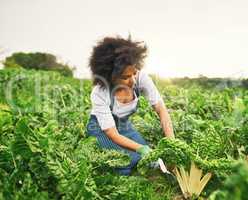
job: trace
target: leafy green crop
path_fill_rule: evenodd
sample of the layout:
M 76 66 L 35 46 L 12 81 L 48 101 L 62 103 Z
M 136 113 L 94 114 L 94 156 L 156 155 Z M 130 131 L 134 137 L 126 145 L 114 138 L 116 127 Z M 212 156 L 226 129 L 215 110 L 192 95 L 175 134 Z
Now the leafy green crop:
M 169 165 L 183 166 L 184 167 L 189 168 L 190 165 L 192 161 L 196 163 L 201 169 L 208 171 L 210 171 L 231 170 L 236 163 L 235 160 L 228 159 L 222 158 L 209 160 L 205 160 L 198 156 L 191 147 L 184 142 L 178 139 L 176 139 L 162 138 L 156 148 L 149 154 L 140 161 L 138 165 L 139 171 L 143 174 L 145 174 L 149 168 L 149 163 L 153 162 L 161 158 Z
M 80 80 L 62 76 L 59 72 L 28 70 L 18 68 L 0 69 L 0 199 L 6 200 L 13 199 L 61 200 L 80 199 L 102 199 L 117 200 L 136 199 L 159 200 L 172 199 L 180 193 L 178 185 L 159 171 L 149 171 L 147 165 L 161 157 L 168 165 L 179 165 L 188 167 L 193 160 L 197 166 L 207 171 L 212 171 L 216 174 L 210 181 L 203 196 L 206 197 L 217 188 L 226 194 L 226 190 L 220 187 L 232 172 L 231 178 L 239 173 L 232 170 L 238 160 L 245 158 L 248 152 L 248 91 L 241 87 L 231 88 L 205 88 L 194 80 L 192 86 L 187 79 L 187 87 L 162 81 L 158 82 L 158 87 L 172 118 L 175 134 L 177 139 L 173 140 L 165 139 L 157 115 L 144 97 L 140 96 L 140 106 L 137 113 L 131 117 L 134 126 L 144 137 L 154 151 L 138 163 L 138 171 L 134 169 L 131 177 L 119 176 L 112 168 L 126 165 L 130 158 L 121 152 L 98 149 L 95 138 L 87 138 L 85 133 L 91 107 L 90 96 L 92 85 L 89 80 Z M 141 176 L 139 172 L 146 176 Z
M 248 164 L 246 163 L 240 163 L 240 164 L 236 166 L 234 171 L 231 176 L 226 179 L 223 186 L 218 190 L 212 193 L 210 197 L 208 198 L 211 200 L 222 200 L 229 199 L 240 200 L 244 200 L 248 199 L 247 195 L 248 181 Z

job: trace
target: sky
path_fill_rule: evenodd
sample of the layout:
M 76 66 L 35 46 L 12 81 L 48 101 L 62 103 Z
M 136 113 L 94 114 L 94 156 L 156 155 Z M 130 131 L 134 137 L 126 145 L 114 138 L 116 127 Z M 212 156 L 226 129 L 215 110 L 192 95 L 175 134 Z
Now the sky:
M 200 74 L 210 77 L 248 77 L 248 0 L 155 0 L 151 1 L 139 0 L 106 0 L 102 1 L 92 0 L 0 0 L 0 60 L 18 51 L 29 52 L 46 52 L 54 54 L 63 62 L 76 67 L 75 76 L 81 78 L 87 78 L 91 76 L 88 66 L 88 59 L 95 44 L 104 37 L 119 35 L 127 39 L 129 32 L 134 40 L 144 41 L 148 47 L 148 56 L 145 61 L 144 71 L 164 77 L 196 77 Z

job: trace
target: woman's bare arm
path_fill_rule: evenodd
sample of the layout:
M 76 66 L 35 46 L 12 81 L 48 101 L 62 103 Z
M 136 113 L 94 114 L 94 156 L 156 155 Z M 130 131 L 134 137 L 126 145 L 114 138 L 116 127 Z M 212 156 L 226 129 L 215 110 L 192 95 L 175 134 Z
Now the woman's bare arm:
M 157 104 L 153 105 L 153 108 L 159 116 L 161 125 L 165 136 L 169 137 L 170 138 L 175 138 L 173 130 L 172 122 L 169 114 L 166 107 L 162 101 L 159 101 Z
M 109 128 L 105 130 L 104 131 L 109 138 L 115 143 L 125 148 L 127 148 L 131 150 L 135 151 L 142 146 L 144 145 L 137 143 L 134 141 L 120 134 L 119 133 L 117 129 L 115 128 L 117 127 L 112 127 L 110 128 Z

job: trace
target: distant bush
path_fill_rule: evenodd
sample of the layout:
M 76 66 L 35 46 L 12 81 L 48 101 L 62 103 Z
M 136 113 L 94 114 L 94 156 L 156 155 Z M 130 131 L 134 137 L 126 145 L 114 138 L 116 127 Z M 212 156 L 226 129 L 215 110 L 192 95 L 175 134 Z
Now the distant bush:
M 242 84 L 244 88 L 248 89 L 248 77 L 247 79 L 243 79 L 242 82 Z
M 57 62 L 57 58 L 53 55 L 52 54 L 36 52 L 37 53 L 32 53 L 16 52 L 18 53 L 13 53 L 11 56 L 7 57 L 3 63 L 4 67 L 7 68 L 13 68 L 20 67 L 28 69 L 46 70 L 57 71 L 64 75 L 65 76 L 73 76 L 73 68 L 70 68 L 68 65 L 59 63 Z
M 211 78 L 203 76 L 198 76 L 200 77 L 192 78 L 187 77 L 181 78 L 175 78 L 171 79 L 172 83 L 178 85 L 178 86 L 187 87 L 194 85 L 200 86 L 207 89 L 219 88 L 230 88 L 245 87 L 244 82 L 243 84 L 243 79 L 227 78 Z

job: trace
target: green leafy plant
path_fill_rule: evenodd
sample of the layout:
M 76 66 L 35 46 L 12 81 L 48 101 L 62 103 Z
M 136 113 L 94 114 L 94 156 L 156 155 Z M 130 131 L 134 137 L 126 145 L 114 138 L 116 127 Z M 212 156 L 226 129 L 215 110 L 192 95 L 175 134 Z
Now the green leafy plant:
M 141 133 L 154 151 L 138 163 L 138 172 L 135 168 L 131 176 L 119 176 L 112 168 L 125 165 L 129 162 L 129 156 L 120 152 L 98 149 L 95 138 L 86 138 L 85 131 L 91 108 L 90 95 L 92 85 L 90 80 L 80 80 L 64 76 L 57 72 L 22 68 L 10 59 L 7 68 L 0 70 L 0 199 L 35 199 L 39 200 L 100 199 L 118 200 L 123 199 L 158 200 L 173 199 L 181 193 L 176 180 L 172 181 L 158 170 L 153 171 L 148 167 L 150 162 L 154 162 L 161 157 L 169 167 L 177 166 L 179 170 L 190 171 L 192 161 L 204 173 L 213 173 L 212 177 L 199 198 L 206 198 L 218 188 L 221 194 L 216 195 L 220 200 L 222 195 L 230 195 L 227 188 L 232 186 L 221 187 L 227 184 L 225 180 L 233 179 L 238 187 L 233 193 L 234 197 L 244 199 L 245 189 L 245 168 L 239 168 L 235 173 L 237 159 L 242 159 L 246 157 L 248 152 L 247 122 L 248 116 L 248 91 L 241 87 L 212 88 L 222 80 L 194 79 L 156 81 L 158 87 L 172 118 L 175 134 L 177 139 L 171 140 L 164 138 L 158 117 L 144 97 L 140 97 L 138 112 L 131 119 L 136 129 Z M 11 88 L 9 86 L 12 79 Z

